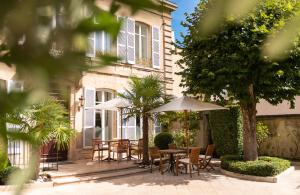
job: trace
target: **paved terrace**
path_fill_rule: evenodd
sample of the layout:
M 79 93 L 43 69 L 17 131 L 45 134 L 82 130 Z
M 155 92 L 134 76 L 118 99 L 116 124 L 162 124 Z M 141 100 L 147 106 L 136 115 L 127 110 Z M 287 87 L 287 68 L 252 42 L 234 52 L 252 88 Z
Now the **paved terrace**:
M 24 194 L 29 195 L 41 195 L 39 194 L 48 195 L 53 194 L 58 195 L 62 194 L 66 195 L 70 194 L 71 195 L 95 195 L 99 194 L 104 195 L 122 194 L 131 195 L 159 195 L 163 194 L 170 195 L 181 195 L 190 194 L 194 195 L 198 194 L 209 195 L 254 195 L 299 195 L 300 193 L 300 167 L 296 167 L 296 170 L 287 176 L 278 183 L 274 183 L 254 182 L 227 177 L 219 173 L 219 171 L 214 171 L 210 172 L 202 171 L 200 176 L 194 174 L 191 180 L 188 175 L 182 174 L 177 177 L 170 174 L 161 175 L 157 170 L 153 173 L 147 173 L 139 175 L 125 177 L 104 181 L 95 181 L 87 183 L 72 184 L 51 188 L 27 189 Z M 3 194 L 9 194 L 8 192 Z

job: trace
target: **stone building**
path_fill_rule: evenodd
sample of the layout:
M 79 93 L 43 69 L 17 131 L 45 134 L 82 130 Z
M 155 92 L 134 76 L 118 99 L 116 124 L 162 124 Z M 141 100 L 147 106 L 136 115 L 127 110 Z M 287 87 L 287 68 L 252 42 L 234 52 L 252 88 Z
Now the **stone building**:
M 177 6 L 172 2 L 164 0 L 156 0 L 164 6 L 161 12 L 150 10 L 139 10 L 135 15 L 131 16 L 129 8 L 125 6 L 121 6 L 116 15 L 119 20 L 123 20 L 123 24 L 116 43 L 112 43 L 110 38 L 105 32 L 98 32 L 92 33 L 87 37 L 90 45 L 87 55 L 87 61 L 92 65 L 97 63 L 96 56 L 105 52 L 117 54 L 122 60 L 114 64 L 82 73 L 81 79 L 76 85 L 70 86 L 69 93 L 69 98 L 66 103 L 69 110 L 70 119 L 73 127 L 76 131 L 76 137 L 72 142 L 69 149 L 68 158 L 72 160 L 81 159 L 90 156 L 90 150 L 92 138 L 99 138 L 107 140 L 121 137 L 120 132 L 120 120 L 119 115 L 116 111 L 102 110 L 96 110 L 95 105 L 100 104 L 116 97 L 117 92 L 121 92 L 128 86 L 129 76 L 143 77 L 152 74 L 159 76 L 166 94 L 172 96 L 175 87 L 173 76 L 173 61 L 171 52 L 173 39 L 173 33 L 171 25 L 172 19 L 171 13 L 176 10 Z M 4 64 L 0 64 L 0 87 L 5 87 L 8 91 L 13 90 L 23 90 L 23 81 L 19 81 L 16 77 L 14 68 L 10 68 Z M 139 118 L 135 117 L 123 123 L 123 138 L 138 139 L 142 137 L 141 122 Z M 110 0 L 96 0 L 97 5 L 107 11 L 111 2 Z M 157 123 L 150 123 L 152 135 L 159 129 Z

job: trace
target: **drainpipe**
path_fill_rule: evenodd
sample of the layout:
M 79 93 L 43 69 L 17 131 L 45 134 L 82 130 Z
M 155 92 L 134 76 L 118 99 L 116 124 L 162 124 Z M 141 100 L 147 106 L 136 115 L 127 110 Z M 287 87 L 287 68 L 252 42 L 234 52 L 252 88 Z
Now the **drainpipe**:
M 164 0 L 161 1 L 162 7 L 162 11 L 161 16 L 162 20 L 163 24 L 162 22 L 163 38 L 163 56 L 162 54 L 163 62 L 163 68 L 164 74 L 163 72 L 164 85 L 165 99 L 167 96 L 167 88 L 166 84 L 167 86 L 166 79 L 166 73 L 165 58 L 165 26 L 164 11 Z

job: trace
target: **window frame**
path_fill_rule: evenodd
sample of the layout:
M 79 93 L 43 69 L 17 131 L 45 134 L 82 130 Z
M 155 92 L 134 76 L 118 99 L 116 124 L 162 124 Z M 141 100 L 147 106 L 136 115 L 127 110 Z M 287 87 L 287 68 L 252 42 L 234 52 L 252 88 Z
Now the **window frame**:
M 149 29 L 150 29 L 149 25 L 145 24 L 146 23 L 136 21 L 135 24 L 135 30 L 136 30 L 137 26 L 138 28 L 138 33 L 135 31 L 135 38 L 137 35 L 138 37 L 138 41 L 139 45 L 138 48 L 135 48 L 136 51 L 138 51 L 138 56 L 136 56 L 136 52 L 135 51 L 135 56 L 137 60 L 138 61 L 142 59 L 150 60 L 149 59 L 149 53 L 150 49 L 149 38 L 150 33 Z M 142 53 L 143 48 L 142 41 L 142 37 L 146 37 L 146 52 L 146 56 L 144 59 L 143 55 L 143 51 Z M 146 35 L 143 35 L 142 32 L 142 28 L 143 26 L 146 27 Z

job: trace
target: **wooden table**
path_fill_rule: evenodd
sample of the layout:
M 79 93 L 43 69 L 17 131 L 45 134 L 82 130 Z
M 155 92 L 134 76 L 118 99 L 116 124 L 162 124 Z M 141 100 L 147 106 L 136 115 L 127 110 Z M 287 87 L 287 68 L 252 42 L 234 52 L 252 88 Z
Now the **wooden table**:
M 163 150 L 160 150 L 160 153 L 163 154 L 169 154 L 170 158 L 169 163 L 169 165 L 167 169 L 161 172 L 166 172 L 166 171 L 175 173 L 174 169 L 175 165 L 176 161 L 175 163 L 174 155 L 175 153 L 175 155 L 178 154 L 186 153 L 186 150 L 178 149 L 167 149 Z

